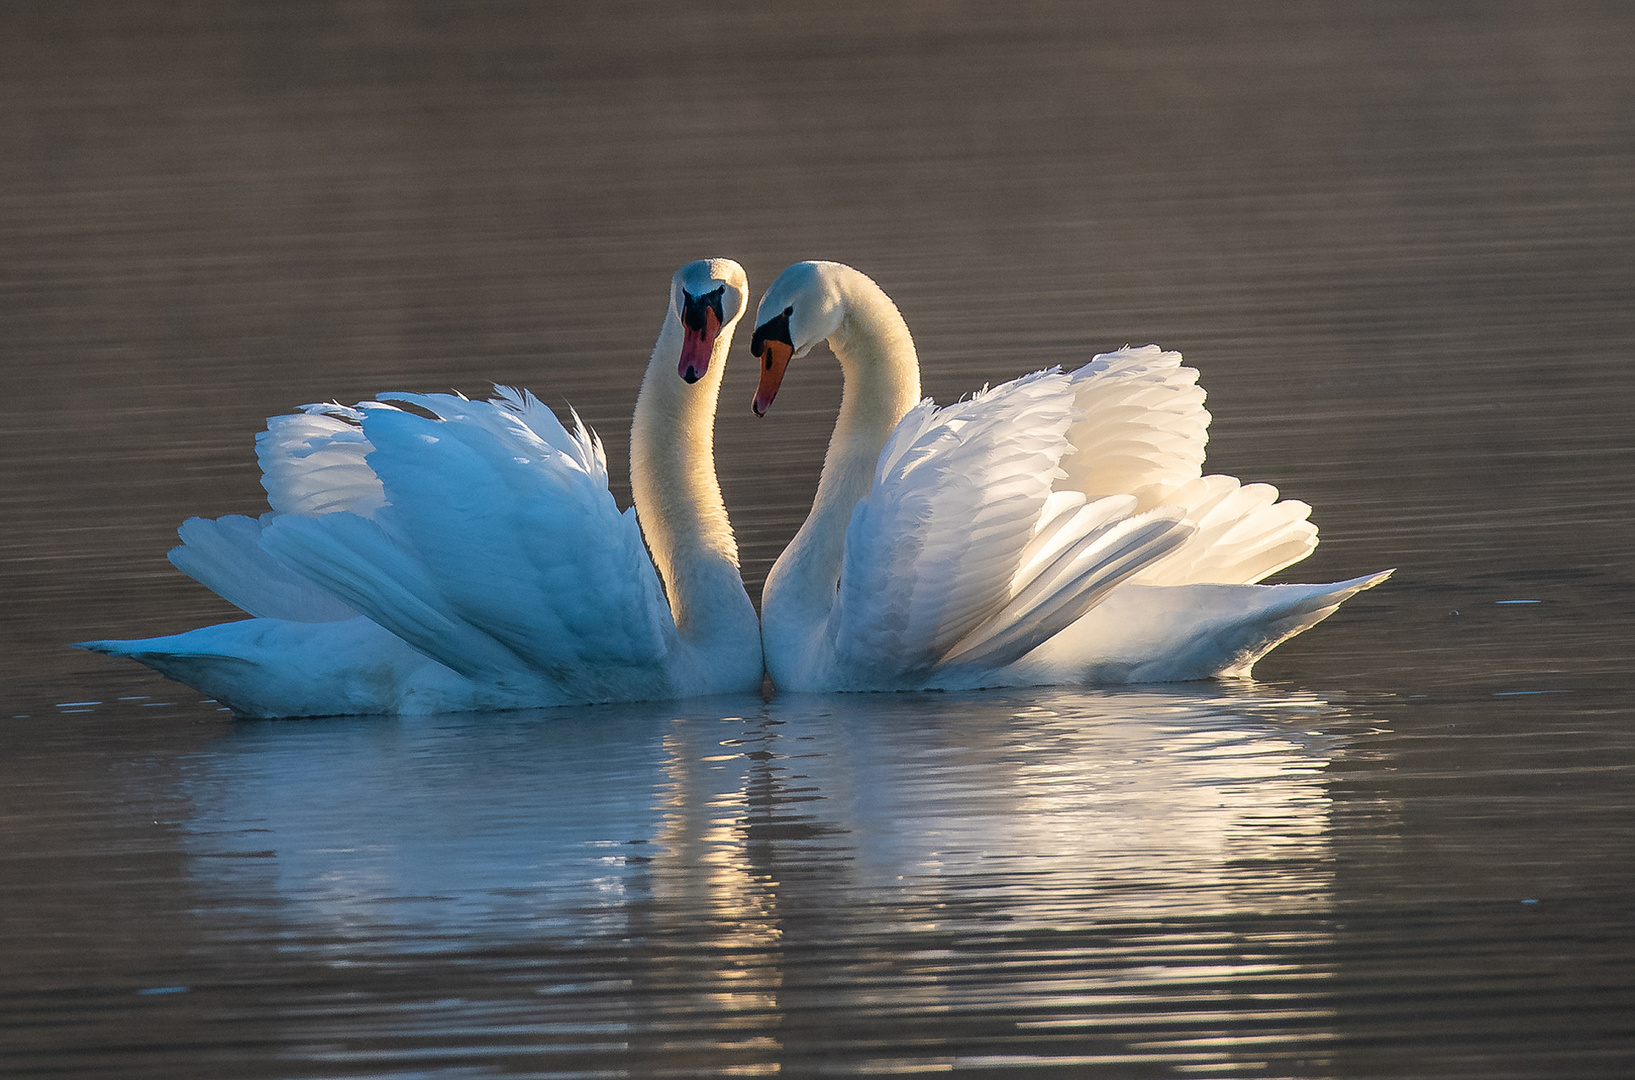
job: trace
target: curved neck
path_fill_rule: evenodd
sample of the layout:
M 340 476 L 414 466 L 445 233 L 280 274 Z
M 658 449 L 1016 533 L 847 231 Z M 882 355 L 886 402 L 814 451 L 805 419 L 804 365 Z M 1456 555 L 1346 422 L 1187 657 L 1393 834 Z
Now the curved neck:
M 739 617 L 737 597 L 745 597 L 739 570 L 737 546 L 721 495 L 713 454 L 713 429 L 725 359 L 732 335 L 730 325 L 717 337 L 705 377 L 690 386 L 676 372 L 684 333 L 673 310 L 667 317 L 645 375 L 634 412 L 631 437 L 631 478 L 634 507 L 648 547 L 665 588 L 677 627 L 684 638 L 697 639 L 722 629 L 722 620 Z
M 881 450 L 895 425 L 920 399 L 919 365 L 909 329 L 893 302 L 870 278 L 850 268 L 836 265 L 832 271 L 842 300 L 843 320 L 827 340 L 844 372 L 842 401 L 811 512 L 773 571 L 796 576 L 788 585 L 796 603 L 831 608 L 840 574 L 847 526 L 857 502 L 870 493 Z

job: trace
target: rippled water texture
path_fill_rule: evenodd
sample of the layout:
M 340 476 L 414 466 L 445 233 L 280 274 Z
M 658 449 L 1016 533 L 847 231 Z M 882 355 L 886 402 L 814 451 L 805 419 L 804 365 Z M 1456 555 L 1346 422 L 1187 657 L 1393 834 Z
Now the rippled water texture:
M 1622 1077 L 1635 1073 L 1635 541 L 1635 211 L 1635 23 L 1624 4 L 941 4 L 709 5 L 85 0 L 0 6 L 0 1073 L 80 1077 L 690 1076 L 945 1071 L 1103 1077 Z M 182 518 L 263 510 L 251 443 L 265 416 L 314 400 L 515 382 L 577 407 L 605 438 L 622 501 L 629 413 L 676 264 L 713 253 L 738 258 L 757 293 L 791 260 L 836 257 L 873 274 L 905 312 L 936 398 L 1131 342 L 1177 347 L 1202 371 L 1214 416 L 1209 466 L 1313 503 L 1323 546 L 1281 580 L 1333 580 L 1395 565 L 1398 576 L 1260 664 L 1255 682 L 1098 691 L 762 698 L 484 716 L 243 723 L 143 669 L 64 649 L 69 640 L 169 633 L 236 615 L 163 559 Z M 822 349 L 794 365 L 771 416 L 748 414 L 755 373 L 741 344 L 728 375 L 717 445 L 752 595 L 808 505 L 840 386 Z

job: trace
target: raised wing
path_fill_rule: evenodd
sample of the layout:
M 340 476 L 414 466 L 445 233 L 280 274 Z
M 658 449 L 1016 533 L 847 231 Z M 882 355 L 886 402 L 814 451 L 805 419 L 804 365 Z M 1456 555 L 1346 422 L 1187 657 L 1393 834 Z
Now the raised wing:
M 530 395 L 502 389 L 495 401 L 470 401 L 458 395 L 390 395 L 329 416 L 357 426 L 369 448 L 364 461 L 380 486 L 383 501 L 367 515 L 354 509 L 313 515 L 282 513 L 263 531 L 263 548 L 432 658 L 473 678 L 504 678 L 521 668 L 557 681 L 585 668 L 649 668 L 664 660 L 675 637 L 674 624 L 632 512 L 619 513 L 608 490 L 605 455 L 576 414 L 572 433 Z M 301 498 L 307 505 L 324 506 L 328 498 L 314 468 L 302 474 Z M 333 463 L 341 502 L 363 487 L 345 460 Z
M 267 429 L 256 437 L 256 452 L 272 512 L 313 515 L 345 510 L 368 518 L 385 503 L 385 491 L 366 458 L 374 448 L 362 430 L 363 411 L 333 403 L 303 405 L 299 413 L 268 418 Z
M 1317 529 L 1307 521 L 1310 505 L 1295 500 L 1278 501 L 1276 488 L 1265 484 L 1243 485 L 1231 476 L 1202 474 L 1210 417 L 1195 369 L 1182 366 L 1182 355 L 1150 345 L 1100 355 L 1070 375 L 1081 416 L 1067 433 L 1074 449 L 1061 463 L 1066 476 L 1058 488 L 1081 491 L 1091 500 L 1118 494 L 1134 495 L 1138 511 L 1165 509 L 1183 516 L 1195 531 L 1173 554 L 1146 567 L 1131 580 L 1141 584 L 1252 583 L 1309 555 L 1317 544 Z
M 1151 345 L 1102 354 L 1070 374 L 1075 404 L 1081 413 L 1066 435 L 1074 450 L 1064 456 L 1061 488 L 1081 491 L 1092 500 L 1114 495 L 1135 495 L 1139 511 L 1157 506 L 1163 491 L 1201 476 L 1211 416 L 1204 406 L 1206 392 L 1197 385 L 1198 371 L 1181 365 L 1181 354 Z
M 837 662 L 865 682 L 879 681 L 873 669 L 882 663 L 912 681 L 946 662 L 995 666 L 1021 655 L 1084 612 L 1109 588 L 1178 544 L 1186 531 L 1170 518 L 1133 521 L 1133 500 L 1105 500 L 1086 510 L 1082 495 L 1052 502 L 1052 484 L 1063 476 L 1057 462 L 1071 449 L 1065 434 L 1077 416 L 1071 379 L 1052 369 L 1023 377 L 941 410 L 926 400 L 899 421 L 881 454 L 871 494 L 859 503 L 849 524 L 837 603 L 830 616 Z

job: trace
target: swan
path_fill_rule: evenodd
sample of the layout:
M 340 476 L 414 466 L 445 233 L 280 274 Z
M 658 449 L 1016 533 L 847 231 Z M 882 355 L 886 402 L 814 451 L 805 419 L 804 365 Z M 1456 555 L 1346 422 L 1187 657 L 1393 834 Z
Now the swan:
M 766 668 L 778 689 L 799 691 L 959 689 L 1006 685 L 1117 684 L 1246 675 L 1265 652 L 1327 617 L 1343 600 L 1386 579 L 1390 571 L 1327 585 L 1259 585 L 1254 582 L 1307 556 L 1318 542 L 1306 503 L 1278 499 L 1275 487 L 1201 474 L 1209 417 L 1195 370 L 1181 366 L 1181 355 L 1150 346 L 1102 354 L 1071 373 L 1049 368 L 988 389 L 943 409 L 921 398 L 917 355 L 903 316 L 878 284 L 854 268 L 831 262 L 801 262 L 787 268 L 762 296 L 750 345 L 762 368 L 753 411 L 767 413 L 789 363 L 826 339 L 844 372 L 842 401 L 811 512 L 766 578 L 761 611 Z
M 456 394 L 385 394 L 355 407 L 316 405 L 271 420 L 256 442 L 271 514 L 187 520 L 169 557 L 175 565 L 254 617 L 167 637 L 82 642 L 78 647 L 137 660 L 247 716 L 262 717 L 505 709 L 620 700 L 654 700 L 760 689 L 763 671 L 757 614 L 741 583 L 736 542 L 722 500 L 713 457 L 713 426 L 727 349 L 748 302 L 747 277 L 736 261 L 712 259 L 688 263 L 672 276 L 667 312 L 634 409 L 631 444 L 632 508 L 621 514 L 609 492 L 604 447 L 574 413 L 571 431 L 531 394 L 497 386 L 493 400 L 473 401 Z

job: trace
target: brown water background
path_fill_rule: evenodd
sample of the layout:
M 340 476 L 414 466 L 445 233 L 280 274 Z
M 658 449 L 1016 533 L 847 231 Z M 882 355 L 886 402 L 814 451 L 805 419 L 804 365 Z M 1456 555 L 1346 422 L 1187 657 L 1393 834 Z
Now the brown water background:
M 18 1 L 0 6 L 0 1073 L 35 1076 L 635 1076 L 1039 1069 L 1077 1076 L 1625 1076 L 1635 1071 L 1635 397 L 1635 17 L 1624 3 L 644 4 Z M 252 446 L 265 417 L 308 401 L 513 383 L 577 408 L 604 438 L 622 503 L 629 413 L 675 265 L 718 253 L 744 263 L 755 295 L 791 260 L 837 258 L 874 275 L 906 314 L 936 398 L 1127 343 L 1160 342 L 1201 369 L 1214 415 L 1209 466 L 1313 503 L 1323 546 L 1280 580 L 1332 580 L 1395 565 L 1398 576 L 1260 664 L 1256 683 L 1138 690 L 796 699 L 482 717 L 247 724 L 140 668 L 64 649 L 71 640 L 170 633 L 238 614 L 164 562 L 182 518 L 264 510 Z M 752 595 L 808 505 L 838 396 L 839 370 L 819 351 L 796 365 L 766 420 L 748 414 L 755 372 L 740 344 L 717 427 L 721 469 Z

